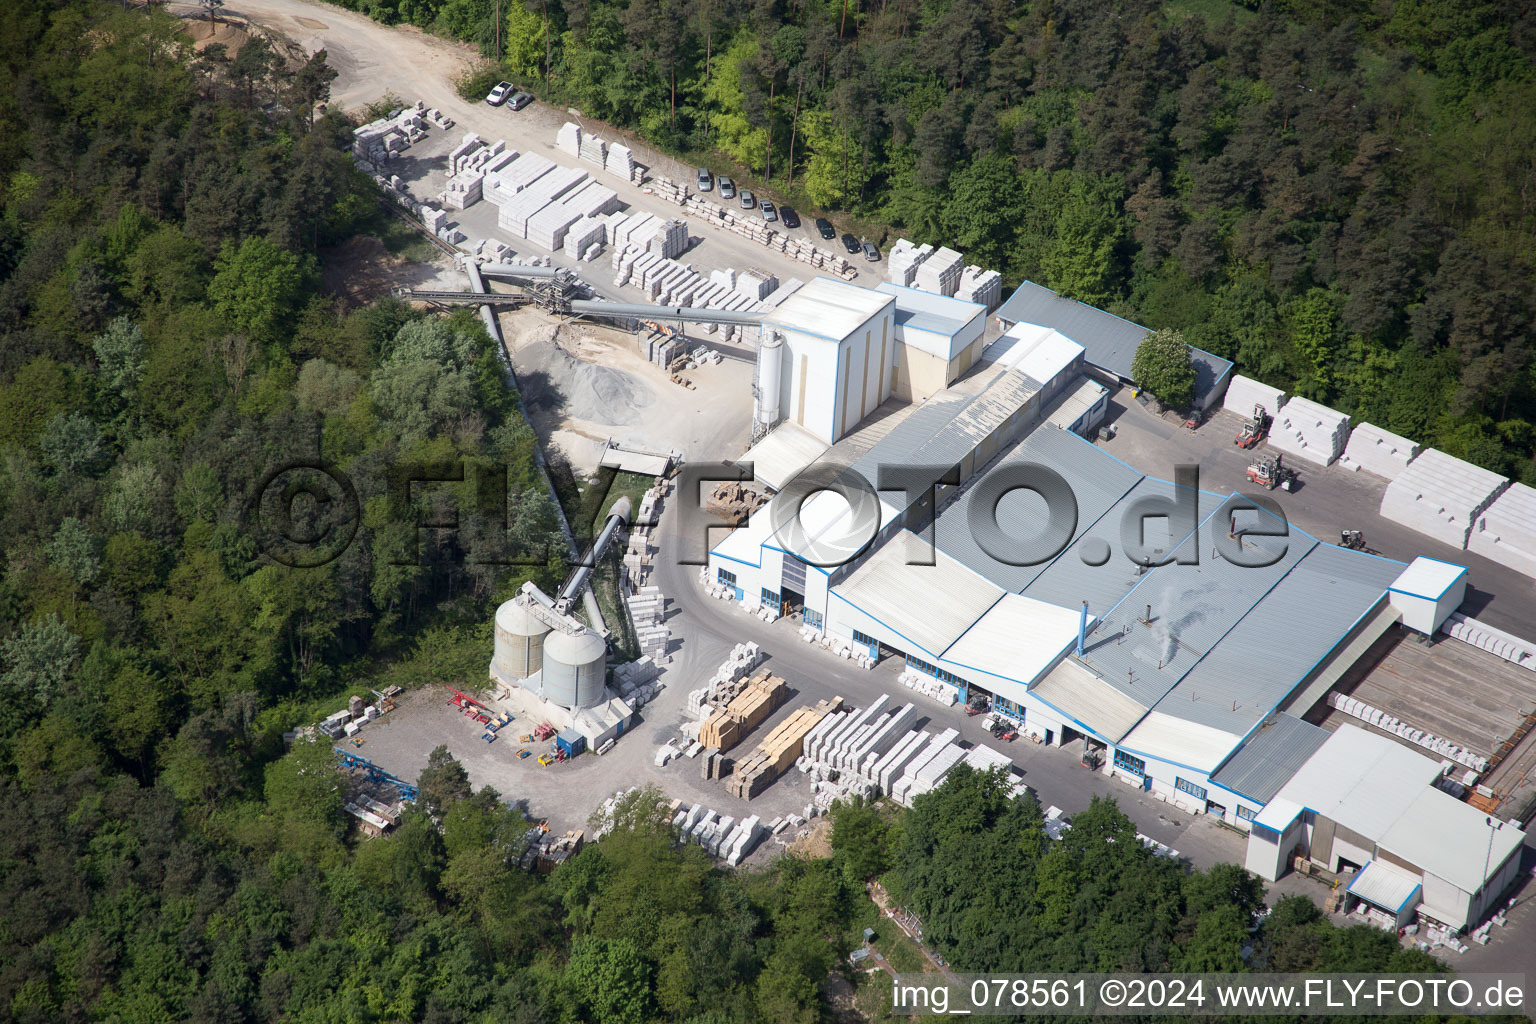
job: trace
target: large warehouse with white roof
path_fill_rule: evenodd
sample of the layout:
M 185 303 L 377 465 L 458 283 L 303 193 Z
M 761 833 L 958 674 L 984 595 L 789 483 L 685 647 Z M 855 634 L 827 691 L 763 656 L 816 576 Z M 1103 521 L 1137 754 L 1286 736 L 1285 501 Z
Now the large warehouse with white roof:
M 866 450 L 851 443 L 812 445 L 793 423 L 782 441 L 771 434 L 758 445 L 778 489 L 804 467 L 868 481 L 863 491 L 813 493 L 796 518 L 787 506 L 804 496 L 780 495 L 711 550 L 708 573 L 747 606 L 799 612 L 805 624 L 881 657 L 901 656 L 910 670 L 935 678 L 960 702 L 978 696 L 1053 746 L 1078 737 L 1105 752 L 1105 770 L 1172 802 L 1247 829 L 1330 739 L 1327 732 L 1300 719 L 1395 623 L 1432 634 L 1457 603 L 1423 595 L 1422 578 L 1447 575 L 1425 559 L 1413 566 L 1323 543 L 1293 527 L 1282 537 L 1257 533 L 1252 520 L 1269 517 L 1240 495 L 1223 496 L 1146 476 L 1058 424 L 1056 412 L 1083 384 L 1083 349 L 1053 330 L 1022 323 L 985 350 L 980 371 L 931 397 Z M 1066 483 L 1076 514 L 1065 518 L 1035 490 L 985 484 L 1027 467 L 1046 467 Z M 928 467 L 927 479 L 958 473 L 959 486 L 940 483 L 931 494 L 875 488 L 881 467 Z M 1057 530 L 1056 550 L 1045 558 L 1016 558 L 985 540 L 989 524 L 1021 546 Z M 1456 926 L 1458 898 L 1420 901 Z

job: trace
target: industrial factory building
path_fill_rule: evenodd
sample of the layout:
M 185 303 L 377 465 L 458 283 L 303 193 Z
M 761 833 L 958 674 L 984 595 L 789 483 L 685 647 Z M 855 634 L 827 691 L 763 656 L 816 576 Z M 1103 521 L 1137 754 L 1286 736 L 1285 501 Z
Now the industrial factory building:
M 1267 880 L 1275 880 L 1290 867 L 1289 856 L 1300 856 L 1332 872 L 1351 875 L 1346 891 L 1370 917 L 1391 930 L 1410 923 L 1417 914 L 1458 931 L 1481 918 L 1518 875 L 1524 834 L 1516 825 L 1497 820 L 1435 787 L 1443 765 L 1390 739 L 1344 724 L 1312 753 L 1254 820 L 1249 836 L 1246 867 Z
M 1133 384 L 1132 364 L 1136 351 L 1150 329 L 1078 301 L 1064 297 L 1050 289 L 1026 280 L 996 311 L 997 320 L 1005 330 L 1020 324 L 1030 324 L 1059 331 L 1085 348 L 1087 364 L 1109 380 Z M 1194 408 L 1199 411 L 1211 410 L 1221 400 L 1233 372 L 1233 363 L 1216 355 L 1190 346 L 1191 361 L 1196 372 Z
M 936 480 L 951 466 L 961 485 L 939 483 L 932 494 L 891 490 L 814 493 L 795 513 L 776 498 L 712 549 L 708 573 L 747 607 L 767 606 L 878 657 L 897 657 L 963 702 L 979 695 L 1045 743 L 1078 739 L 1103 750 L 1107 772 L 1173 803 L 1246 829 L 1329 741 L 1329 733 L 1300 719 L 1395 625 L 1431 636 L 1462 601 L 1463 570 L 1427 558 L 1403 563 L 1323 543 L 1295 528 L 1273 537 L 1282 524 L 1238 495 L 1222 496 L 1145 476 L 1067 428 L 1084 401 L 1085 349 L 1054 328 L 1022 322 L 983 352 L 979 371 L 930 397 L 868 448 L 849 440 L 825 446 L 792 423 L 770 433 L 747 457 L 758 460 L 759 477 L 780 488 L 806 467 L 844 467 L 873 486 L 881 466 L 930 467 Z M 1047 467 L 1067 485 L 1070 516 L 1031 490 L 999 484 L 1024 467 Z M 1446 924 L 1478 910 L 1455 897 L 1422 900 Z M 1030 544 L 1055 531 L 1045 557 L 1014 558 L 1008 543 Z M 1443 765 L 1408 752 L 1434 769 L 1415 783 L 1425 788 L 1443 773 Z M 1449 873 L 1459 884 L 1468 881 L 1464 864 Z

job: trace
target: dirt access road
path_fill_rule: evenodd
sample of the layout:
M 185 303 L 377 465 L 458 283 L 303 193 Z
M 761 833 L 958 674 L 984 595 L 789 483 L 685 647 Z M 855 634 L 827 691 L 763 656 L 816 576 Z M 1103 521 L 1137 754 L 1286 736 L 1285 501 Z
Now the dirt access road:
M 689 183 L 692 170 L 602 123 L 538 101 L 519 112 L 459 98 L 454 83 L 480 60 L 473 47 L 432 36 L 410 26 L 387 26 L 350 11 L 309 0 L 232 0 L 222 11 L 227 16 L 245 18 L 271 32 L 282 35 L 309 54 L 324 49 L 338 76 L 331 88 L 331 105 L 347 110 L 359 109 L 390 94 L 408 104 L 419 100 L 448 114 L 457 122 L 448 132 L 455 137 L 471 131 L 488 141 L 501 139 L 518 152 L 537 152 L 560 165 L 593 169 L 554 148 L 556 133 L 565 121 L 575 121 L 612 142 L 623 140 L 651 173 Z M 706 241 L 704 248 L 692 247 L 681 258 L 705 273 L 714 268 L 765 269 L 784 281 L 793 277 L 804 281 L 819 275 L 817 270 L 733 233 L 711 228 L 692 218 L 684 218 L 692 237 Z M 668 217 L 682 217 L 681 209 L 607 174 L 602 178 L 629 208 Z M 856 283 L 871 288 L 882 279 L 883 263 L 859 265 Z M 826 245 L 810 233 L 815 214 L 806 213 L 796 234 Z M 520 252 L 533 251 L 525 241 L 509 236 L 502 238 Z M 171 5 L 180 14 L 196 14 L 201 8 L 183 3 Z

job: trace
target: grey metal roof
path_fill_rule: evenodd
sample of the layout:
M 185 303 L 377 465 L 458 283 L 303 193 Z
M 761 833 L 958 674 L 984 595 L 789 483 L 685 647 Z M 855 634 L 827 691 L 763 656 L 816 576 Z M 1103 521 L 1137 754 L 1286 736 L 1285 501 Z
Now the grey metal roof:
M 965 324 L 956 320 L 917 310 L 903 309 L 898 306 L 895 312 L 894 320 L 897 326 L 923 330 L 952 337 L 957 334 L 964 328 Z
M 883 465 L 940 467 L 939 472 L 958 464 L 1040 391 L 1041 385 L 1025 374 L 1010 371 L 999 375 L 978 393 L 970 394 L 949 390 L 938 393 L 910 415 L 854 463 L 853 468 L 873 485 L 878 485 L 878 466 Z
M 1267 803 L 1327 739 L 1329 732 L 1286 713 L 1280 713 L 1262 723 L 1245 742 L 1210 778 L 1213 783 L 1261 803 Z
M 1034 463 L 1052 468 L 1066 480 L 1077 502 L 1077 524 L 1073 539 L 1081 536 L 1142 479 L 1142 474 L 1078 436 L 1048 423 L 1040 425 L 1008 451 L 989 473 L 1013 464 Z M 938 548 L 1005 589 L 1017 593 L 1022 591 L 1050 565 L 1049 561 L 1027 566 L 1014 566 L 995 560 L 980 547 L 968 523 L 977 490 L 971 485 L 938 518 L 934 535 Z M 1043 535 L 1047 525 L 1047 509 L 1044 499 L 1034 492 L 1020 489 L 1004 495 L 996 507 L 997 522 L 1005 535 L 1025 541 Z M 1054 601 L 1059 605 L 1076 607 L 1076 601 Z
M 1211 530 L 1226 532 L 1229 514 L 1223 506 L 1203 522 L 1198 533 L 1198 564 L 1182 565 L 1176 562 L 1151 569 L 1090 634 L 1083 660 L 1112 685 L 1148 705 L 1154 705 L 1185 676 L 1252 607 L 1280 581 L 1317 542 L 1304 535 L 1286 538 L 1246 537 L 1244 544 L 1278 556 L 1270 566 L 1254 567 L 1236 565 L 1211 550 Z M 1150 624 L 1144 621 L 1148 604 L 1152 607 Z
M 1133 379 L 1131 367 L 1135 352 L 1150 329 L 1086 304 L 1065 297 L 1043 286 L 1026 280 L 997 310 L 996 316 L 1006 323 L 1026 322 L 1055 329 L 1083 347 L 1087 362 L 1126 380 Z M 1191 346 L 1191 353 L 1196 371 L 1196 405 L 1203 406 L 1205 397 L 1233 367 L 1232 362 Z
M 1103 616 L 1145 577 L 1125 554 L 1121 538 L 1122 522 L 1128 507 L 1149 495 L 1173 500 L 1176 494 L 1175 484 L 1146 476 L 1138 482 L 1117 503 L 1089 526 L 1081 515 L 1079 537 L 1023 590 L 1027 596 L 1069 607 L 1077 607 L 1087 599 L 1092 615 Z M 1219 508 L 1224 500 L 1222 496 L 1202 491 L 1197 496 L 1199 522 L 1203 522 Z M 1095 545 L 1110 552 L 1109 560 L 1101 565 L 1085 564 L 1084 555 Z M 1181 551 L 1198 543 L 1195 539 L 1179 538 Z
M 1311 547 L 1292 568 L 1157 705 L 1157 711 L 1241 735 L 1281 704 L 1336 646 L 1360 617 L 1372 609 L 1404 567 L 1402 563 L 1312 541 L 1303 534 L 1293 534 L 1293 540 L 1303 541 Z

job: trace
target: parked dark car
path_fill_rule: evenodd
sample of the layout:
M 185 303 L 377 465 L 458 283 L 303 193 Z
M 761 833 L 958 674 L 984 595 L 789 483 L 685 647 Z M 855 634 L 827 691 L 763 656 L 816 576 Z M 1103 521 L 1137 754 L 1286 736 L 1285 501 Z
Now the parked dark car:
M 515 111 L 523 109 L 533 101 L 533 96 L 526 92 L 518 92 L 507 101 L 507 105 L 510 109 Z
M 729 176 L 721 175 L 718 180 L 719 193 L 722 199 L 730 199 L 736 197 L 736 190 L 734 182 Z
M 841 241 L 844 246 L 846 251 L 850 254 L 858 254 L 862 251 L 859 241 L 850 233 L 846 233 L 841 236 Z
M 795 229 L 799 227 L 801 223 L 797 213 L 791 207 L 785 206 L 779 206 L 778 211 L 781 220 L 785 227 L 789 229 Z
M 759 207 L 764 221 L 768 223 L 772 223 L 778 220 L 778 212 L 775 206 L 770 200 L 765 199 L 760 202 Z
M 697 169 L 697 188 L 699 192 L 708 192 L 712 190 L 713 186 L 713 177 L 711 173 L 708 169 L 701 167 Z
M 815 225 L 821 237 L 826 240 L 832 240 L 836 238 L 836 233 L 834 228 L 830 221 L 825 218 L 819 218 L 815 221 Z
M 872 262 L 879 261 L 881 257 L 880 251 L 875 244 L 865 239 L 862 244 L 863 255 L 867 260 Z
M 757 203 L 755 195 L 749 190 L 741 190 L 739 194 L 740 200 L 740 204 L 743 209 L 752 209 L 756 207 Z

